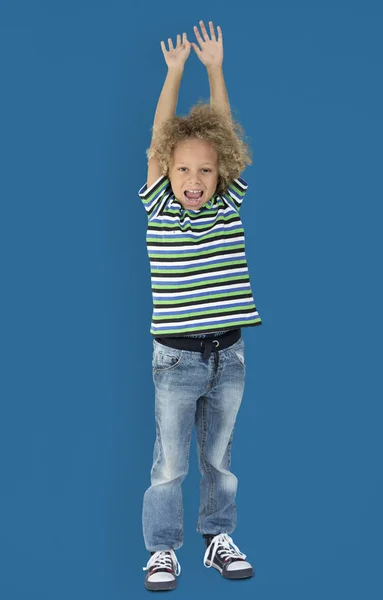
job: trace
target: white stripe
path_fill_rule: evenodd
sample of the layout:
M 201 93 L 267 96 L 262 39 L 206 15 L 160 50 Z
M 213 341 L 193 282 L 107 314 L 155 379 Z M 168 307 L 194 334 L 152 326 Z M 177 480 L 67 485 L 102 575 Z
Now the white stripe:
M 224 301 L 218 301 L 211 303 L 199 304 L 194 306 L 192 303 L 185 305 L 182 307 L 159 308 L 155 307 L 154 309 L 154 313 L 162 313 L 166 314 L 176 312 L 185 312 L 190 309 L 196 309 L 203 310 L 207 308 L 218 306 L 224 306 L 232 304 L 240 304 L 247 305 L 255 304 L 254 300 L 252 297 L 248 299 L 236 299 Z
M 229 269 L 221 271 L 214 271 L 207 273 L 201 273 L 184 277 L 177 277 L 173 276 L 167 277 L 157 277 L 152 274 L 152 282 L 171 283 L 180 283 L 190 281 L 204 277 L 207 279 L 211 278 L 222 277 L 227 274 L 235 276 L 239 273 L 248 271 L 247 266 L 240 268 Z
M 203 263 L 206 263 L 214 261 L 219 260 L 223 262 L 228 258 L 232 258 L 241 257 L 245 258 L 245 251 L 231 253 L 230 254 L 204 258 L 195 258 L 189 261 L 173 261 L 172 259 L 171 265 L 179 266 L 177 265 L 186 266 L 199 265 Z M 157 260 L 152 260 L 151 263 L 152 266 L 163 266 L 170 263 L 161 262 Z
M 207 230 L 195 230 L 191 229 L 179 230 L 180 229 L 167 231 L 166 229 L 152 230 L 147 230 L 147 236 L 149 237 L 153 235 L 162 236 L 165 234 L 182 236 L 186 234 L 192 235 L 196 237 L 196 238 L 205 236 L 216 230 L 220 230 L 221 234 L 223 235 L 225 231 L 229 233 L 231 229 L 235 229 L 242 228 L 243 230 L 243 225 L 239 221 L 234 223 L 217 223 L 215 226 L 211 227 Z
M 191 297 L 195 292 L 204 294 L 210 291 L 215 292 L 223 292 L 236 289 L 243 290 L 250 290 L 250 283 L 241 283 L 231 284 L 227 284 L 218 288 L 214 286 L 206 288 L 200 290 L 196 288 L 195 290 L 191 291 L 179 291 L 171 293 L 168 291 L 158 293 L 153 291 L 153 298 L 164 299 L 165 295 L 169 299 L 176 299 L 176 297 L 190 296 L 191 300 L 195 299 Z
M 244 236 L 242 235 L 237 237 L 226 240 L 223 239 L 211 240 L 204 244 L 199 244 L 197 250 L 204 248 L 209 248 L 222 245 L 224 243 L 233 244 L 240 241 L 244 240 Z M 165 257 L 167 255 L 162 251 L 166 250 L 174 254 L 181 250 L 186 249 L 193 253 L 193 246 L 176 246 L 178 247 L 171 246 L 161 245 L 161 247 L 155 246 L 151 246 L 150 243 L 147 245 L 148 251 L 152 250 L 154 252 L 160 250 Z
M 193 225 L 202 224 L 207 224 L 215 221 L 217 217 L 220 213 L 225 214 L 225 213 L 232 214 L 233 211 L 232 208 L 226 206 L 224 207 L 219 207 L 216 213 L 213 215 L 198 218 L 198 220 L 192 219 L 187 215 L 181 223 L 180 222 L 179 215 L 164 215 L 159 219 L 154 219 L 150 222 L 157 223 L 164 223 L 168 222 L 170 224 L 176 223 L 182 226 L 186 223 Z M 223 225 L 226 223 L 217 223 L 217 225 Z M 235 225 L 231 223 L 227 225 Z M 238 222 L 239 225 L 239 219 Z
M 172 322 L 167 322 L 162 325 L 158 323 L 153 323 L 154 328 L 163 328 L 163 329 L 175 326 L 179 328 L 187 324 L 203 324 L 209 322 L 214 322 L 231 321 L 235 319 L 245 320 L 258 316 L 258 311 L 244 314 L 238 314 L 224 315 L 213 318 L 195 319 L 197 320 L 191 319 L 186 320 L 183 322 L 178 322 L 170 323 Z

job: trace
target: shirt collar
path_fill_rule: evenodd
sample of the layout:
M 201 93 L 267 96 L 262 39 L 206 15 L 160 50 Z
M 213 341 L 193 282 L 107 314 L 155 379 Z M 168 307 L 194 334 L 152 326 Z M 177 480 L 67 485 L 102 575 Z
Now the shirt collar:
M 210 209 L 212 208 L 216 194 L 214 194 L 210 200 L 204 204 L 201 208 Z M 173 193 L 169 205 L 169 207 L 175 204 L 183 208 L 183 206 L 180 201 L 176 199 L 176 198 Z M 183 209 L 185 210 L 189 210 L 192 212 L 197 212 L 192 210 L 194 209 Z

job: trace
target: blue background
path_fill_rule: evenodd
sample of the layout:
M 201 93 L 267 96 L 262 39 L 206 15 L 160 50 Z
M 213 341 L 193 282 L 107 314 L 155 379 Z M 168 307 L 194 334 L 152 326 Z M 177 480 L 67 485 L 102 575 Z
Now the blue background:
M 185 544 L 177 553 L 182 569 L 176 593 L 181 598 L 233 597 L 267 599 L 382 598 L 382 275 L 382 4 L 378 2 L 202 2 L 142 2 L 66 0 L 2 2 L 0 10 L 1 85 L 1 417 L 0 596 L 6 600 L 117 599 L 145 597 L 143 569 L 148 559 L 142 536 L 141 516 L 143 493 L 149 485 L 155 431 L 152 359 L 150 270 L 145 241 L 147 218 L 137 192 L 146 180 L 146 157 L 156 105 L 167 70 L 159 43 L 185 30 L 194 42 L 193 26 L 200 19 L 222 26 L 224 41 L 224 72 L 233 111 L 244 127 L 254 151 L 254 164 L 243 173 L 250 187 L 241 210 L 252 286 L 263 326 L 243 329 L 247 369 L 246 387 L 233 445 L 232 468 L 238 479 L 238 525 L 232 537 L 256 568 L 253 580 L 228 581 L 202 564 L 204 545 L 196 530 L 199 476 L 193 436 L 189 474 L 184 483 Z M 193 51 L 185 67 L 177 112 L 184 115 L 199 98 L 209 100 L 206 70 Z

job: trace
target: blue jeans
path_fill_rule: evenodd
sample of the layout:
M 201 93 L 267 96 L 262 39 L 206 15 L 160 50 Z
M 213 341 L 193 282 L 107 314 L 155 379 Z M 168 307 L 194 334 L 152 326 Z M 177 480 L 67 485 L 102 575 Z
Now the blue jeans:
M 193 426 L 195 425 L 199 468 L 202 476 L 200 483 L 200 501 L 197 528 L 197 532 L 217 534 L 223 532 L 232 533 L 235 528 L 237 519 L 235 499 L 239 480 L 230 470 L 232 441 L 237 414 L 241 404 L 245 382 L 244 341 L 242 337 L 229 347 L 212 353 L 209 359 L 204 359 L 201 352 L 176 349 L 165 346 L 153 338 L 153 379 L 155 386 L 155 413 L 156 435 L 151 472 L 151 486 L 145 491 L 143 503 L 142 520 L 145 545 L 148 551 L 179 549 L 183 544 L 183 505 L 181 485 L 188 472 L 190 444 Z

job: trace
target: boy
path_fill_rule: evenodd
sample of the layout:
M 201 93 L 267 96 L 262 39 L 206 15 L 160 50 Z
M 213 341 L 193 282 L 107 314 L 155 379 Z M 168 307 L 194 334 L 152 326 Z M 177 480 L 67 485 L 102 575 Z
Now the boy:
M 232 118 L 222 70 L 223 54 L 222 32 L 218 26 L 218 40 L 210 21 L 211 40 L 201 20 L 202 35 L 194 28 L 199 47 L 178 34 L 176 49 L 169 37 L 169 51 L 161 44 L 168 71 L 155 114 L 152 143 L 148 153 L 148 174 L 146 184 L 138 191 L 148 215 L 147 245 L 151 268 L 153 302 L 154 306 L 151 327 L 153 338 L 153 379 L 155 386 L 155 410 L 156 436 L 151 473 L 151 485 L 144 494 L 142 519 L 146 549 L 152 553 L 146 567 L 145 587 L 151 590 L 167 590 L 176 588 L 176 577 L 182 572 L 174 551 L 183 545 L 183 513 L 181 485 L 188 471 L 190 443 L 193 425 L 196 430 L 199 466 L 202 476 L 200 486 L 200 504 L 197 529 L 205 538 L 204 566 L 216 568 L 224 577 L 234 579 L 253 576 L 253 568 L 230 537 L 236 525 L 236 495 L 238 480 L 230 470 L 231 450 L 235 421 L 243 397 L 245 375 L 244 342 L 241 333 L 241 326 L 256 326 L 262 323 L 253 299 L 246 259 L 244 234 L 239 212 L 248 184 L 239 176 L 246 164 L 251 164 L 248 146 L 241 137 L 242 128 Z M 179 87 L 191 45 L 208 71 L 211 95 L 211 105 L 197 104 L 186 118 L 175 116 Z

